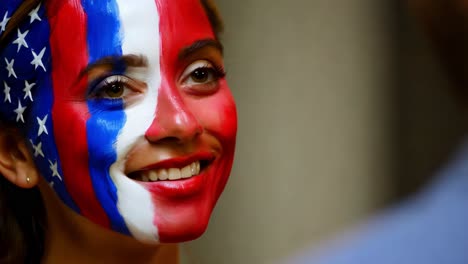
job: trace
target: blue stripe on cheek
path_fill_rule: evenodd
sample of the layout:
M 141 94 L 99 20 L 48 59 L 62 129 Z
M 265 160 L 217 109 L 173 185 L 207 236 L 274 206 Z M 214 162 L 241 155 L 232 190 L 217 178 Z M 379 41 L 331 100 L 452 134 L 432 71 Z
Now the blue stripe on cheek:
M 91 115 L 87 123 L 87 133 L 89 152 L 89 165 L 91 178 L 97 197 L 110 219 L 113 230 L 130 235 L 129 231 L 122 216 L 117 207 L 118 199 L 116 187 L 110 176 L 109 170 L 112 164 L 116 161 L 117 157 L 115 146 L 118 135 L 126 121 L 126 116 L 124 110 L 123 100 L 94 99 L 90 99 L 88 105 Z M 91 63 L 103 57 L 122 55 L 120 33 L 120 26 L 118 6 L 115 0 L 82 0 L 83 7 L 88 16 L 88 27 L 87 25 L 89 61 Z
M 117 194 L 117 190 L 110 176 L 109 171 L 110 167 L 117 160 L 117 154 L 115 150 L 115 142 L 120 131 L 126 121 L 126 116 L 123 110 L 124 105 L 122 100 L 95 99 L 97 100 L 91 100 L 88 104 L 91 114 L 91 116 L 87 123 L 87 127 L 88 143 L 90 156 L 89 165 L 90 173 L 96 194 L 111 221 L 112 228 L 117 231 L 126 234 L 130 234 L 126 225 L 117 207 L 118 198 Z

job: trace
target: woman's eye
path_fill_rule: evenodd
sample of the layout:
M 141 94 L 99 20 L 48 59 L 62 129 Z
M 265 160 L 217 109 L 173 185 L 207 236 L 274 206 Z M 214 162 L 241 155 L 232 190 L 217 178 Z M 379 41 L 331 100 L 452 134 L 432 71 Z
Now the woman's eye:
M 203 83 L 207 81 L 211 78 L 213 78 L 213 74 L 212 69 L 208 68 L 197 68 L 192 72 L 190 76 L 195 83 Z
M 124 92 L 124 88 L 125 90 L 124 84 L 119 82 L 120 83 L 112 83 L 106 86 L 104 90 L 104 91 L 109 97 L 114 98 L 121 97 Z
M 181 83 L 182 87 L 186 88 L 193 92 L 206 93 L 210 93 L 216 91 L 218 88 L 219 79 L 223 78 L 225 75 L 224 69 L 221 67 L 217 67 L 208 61 L 204 60 L 196 61 L 188 66 L 183 73 L 181 79 Z
M 96 85 L 91 94 L 91 97 L 95 98 L 114 99 L 119 99 L 124 98 L 134 93 L 138 92 L 136 88 L 131 85 L 135 85 L 131 79 L 125 76 L 121 75 L 113 75 L 106 78 Z

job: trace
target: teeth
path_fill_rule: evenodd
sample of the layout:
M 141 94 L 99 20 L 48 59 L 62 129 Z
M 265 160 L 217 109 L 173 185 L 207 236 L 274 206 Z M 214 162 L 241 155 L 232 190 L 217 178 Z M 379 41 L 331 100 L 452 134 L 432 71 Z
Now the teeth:
M 185 167 L 180 170 L 181 172 L 181 178 L 190 178 L 192 175 L 191 169 L 191 165 L 189 165 Z
M 181 178 L 181 173 L 180 169 L 175 168 L 171 168 L 168 170 L 169 176 L 169 180 L 177 180 Z
M 149 179 L 152 181 L 157 181 L 158 179 L 158 175 L 156 171 L 153 170 L 149 172 Z
M 196 161 L 189 165 L 180 169 L 178 168 L 160 169 L 147 171 L 142 173 L 140 180 L 144 182 L 150 182 L 170 180 L 175 180 L 186 179 L 199 174 L 200 172 L 200 162 Z
M 160 169 L 158 172 L 158 180 L 165 180 L 169 179 L 169 177 L 168 173 L 166 169 Z
M 147 175 L 143 175 L 142 177 L 142 181 L 145 182 L 149 182 L 149 179 Z
M 197 169 L 197 165 L 195 164 L 200 162 L 195 162 L 191 164 L 190 163 L 190 167 L 191 175 L 195 175 L 198 174 Z

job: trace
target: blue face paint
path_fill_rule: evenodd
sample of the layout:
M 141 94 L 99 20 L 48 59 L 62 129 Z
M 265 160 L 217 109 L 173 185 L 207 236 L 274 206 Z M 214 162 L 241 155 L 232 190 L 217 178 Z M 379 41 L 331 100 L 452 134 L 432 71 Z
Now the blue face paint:
M 90 116 L 87 122 L 87 128 L 89 155 L 89 162 L 90 176 L 98 199 L 108 216 L 113 230 L 129 235 L 130 233 L 117 207 L 118 200 L 116 188 L 110 176 L 109 171 L 111 165 L 115 162 L 117 157 L 114 144 L 118 134 L 126 120 L 125 114 L 123 111 L 124 105 L 121 99 L 114 99 L 110 100 L 104 99 L 91 99 L 88 103 L 88 107 L 90 112 Z M 104 57 L 111 56 L 122 56 L 121 28 L 118 15 L 119 13 L 118 6 L 114 0 L 102 0 L 98 1 L 88 0 L 83 0 L 83 7 L 87 15 L 89 62 L 91 64 Z M 117 74 L 125 74 L 125 68 L 118 64 L 120 72 Z M 105 109 L 110 103 L 113 110 Z

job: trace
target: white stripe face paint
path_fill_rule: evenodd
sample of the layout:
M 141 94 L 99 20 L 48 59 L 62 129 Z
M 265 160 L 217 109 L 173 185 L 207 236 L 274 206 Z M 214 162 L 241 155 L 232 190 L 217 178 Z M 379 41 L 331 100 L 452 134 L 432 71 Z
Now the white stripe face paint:
M 118 201 L 117 207 L 124 219 L 129 230 L 136 239 L 146 242 L 159 242 L 158 230 L 154 223 L 155 208 L 150 194 L 147 190 L 124 174 L 125 160 L 127 155 L 137 141 L 145 137 L 145 133 L 152 123 L 155 116 L 158 92 L 161 83 L 160 54 L 161 44 L 159 30 L 159 16 L 155 0 L 117 0 L 120 14 L 122 41 L 122 55 L 131 54 L 142 55 L 147 58 L 148 66 L 142 76 L 136 78 L 147 83 L 147 90 L 143 99 L 124 110 L 126 115 L 126 122 L 119 135 L 116 142 L 117 160 L 110 168 L 110 175 L 117 189 Z

